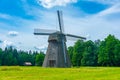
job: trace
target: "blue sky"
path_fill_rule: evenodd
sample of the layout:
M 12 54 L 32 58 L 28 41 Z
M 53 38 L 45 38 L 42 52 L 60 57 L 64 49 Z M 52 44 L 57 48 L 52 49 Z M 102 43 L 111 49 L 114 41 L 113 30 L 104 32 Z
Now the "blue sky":
M 99 39 L 103 40 L 108 34 L 112 34 L 116 36 L 116 37 L 120 39 L 120 0 L 10 0 L 0 0 L 0 46 L 1 48 L 5 48 L 7 46 L 11 46 L 11 45 L 17 48 L 17 49 L 28 50 L 33 50 L 46 49 L 48 41 L 47 43 L 47 40 L 48 36 L 34 36 L 33 34 L 34 28 L 47 29 L 52 29 L 57 30 L 59 29 L 58 24 L 56 12 L 56 10 L 61 10 L 63 11 L 63 15 L 65 32 L 68 33 L 82 36 L 87 37 L 88 40 L 94 40 L 92 41 Z M 68 46 L 74 44 L 74 41 L 69 41 L 67 42 Z

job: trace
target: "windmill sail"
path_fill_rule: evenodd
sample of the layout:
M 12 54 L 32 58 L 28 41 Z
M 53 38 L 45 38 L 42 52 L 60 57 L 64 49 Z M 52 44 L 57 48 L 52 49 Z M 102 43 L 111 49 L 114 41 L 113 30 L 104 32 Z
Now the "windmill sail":
M 60 10 L 57 11 L 59 24 L 61 34 L 62 33 L 64 33 L 64 27 L 63 18 L 62 11 L 58 11 Z
M 55 30 L 52 30 L 42 29 L 34 29 L 34 34 L 37 35 L 49 35 L 58 31 Z
M 70 34 L 65 34 L 67 38 L 67 39 L 74 40 L 82 39 L 86 40 L 86 38 L 84 37 L 79 36 Z
M 63 34 L 64 32 L 64 27 L 63 20 L 62 11 L 57 10 L 59 11 L 57 11 L 59 24 L 60 29 L 60 33 Z M 66 58 L 66 54 L 65 41 L 65 36 L 63 35 L 61 35 L 62 47 L 64 56 L 65 66 L 67 62 Z

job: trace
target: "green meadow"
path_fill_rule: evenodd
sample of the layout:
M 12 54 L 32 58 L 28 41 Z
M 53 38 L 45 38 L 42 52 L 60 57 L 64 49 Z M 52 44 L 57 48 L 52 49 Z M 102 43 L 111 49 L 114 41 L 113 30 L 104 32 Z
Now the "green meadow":
M 16 67 L 12 66 L 10 67 L 6 66 L 2 66 L 4 67 L 0 67 L 0 80 L 120 80 L 120 68 L 118 67 L 88 67 L 72 68 L 49 68 L 33 67 L 22 67 L 16 66 L 18 67 L 14 66 Z

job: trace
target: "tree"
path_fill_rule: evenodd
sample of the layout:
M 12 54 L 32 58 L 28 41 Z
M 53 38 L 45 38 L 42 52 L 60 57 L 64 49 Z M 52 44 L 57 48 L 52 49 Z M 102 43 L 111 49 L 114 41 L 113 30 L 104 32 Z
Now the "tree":
M 37 54 L 36 57 L 36 65 L 38 66 L 42 66 L 44 60 L 45 54 L 42 52 L 39 53 L 41 54 Z
M 34 61 L 33 65 L 35 66 L 36 61 L 36 57 L 38 54 L 38 52 L 37 51 L 33 51 L 33 54 L 32 54 Z
M 3 52 L 1 48 L 0 49 L 0 65 L 2 65 L 2 52 Z
M 83 40 L 79 40 L 75 43 L 74 47 L 72 60 L 73 66 L 80 66 L 81 65 L 81 61 L 84 50 L 84 46 L 85 48 Z
M 68 53 L 70 57 L 70 60 L 72 60 L 73 54 L 73 50 L 75 49 L 71 46 L 69 47 L 68 48 Z
M 19 51 L 19 57 L 18 62 L 19 60 L 19 65 L 23 66 L 25 62 L 31 62 L 32 64 L 32 55 L 27 52 L 23 51 Z
M 115 46 L 115 48 L 113 52 L 114 52 L 114 62 L 115 66 L 120 66 L 120 40 Z
M 14 55 L 13 52 L 13 48 L 11 46 L 6 48 L 5 49 L 2 54 L 2 65 L 6 65 L 10 66 L 13 65 L 17 65 L 17 59 Z
M 114 66 L 117 63 L 115 62 L 115 53 L 118 52 L 117 49 L 119 45 L 118 45 L 119 44 L 119 40 L 115 38 L 113 35 L 109 35 L 107 38 L 106 37 L 104 41 L 102 41 L 101 45 L 100 45 L 100 48 L 99 48 L 99 54 L 98 54 L 98 64 L 103 66 Z M 117 46 L 116 46 L 117 45 Z M 116 48 L 117 47 L 117 48 Z
M 86 66 L 96 66 L 97 60 L 96 49 L 95 51 L 96 48 L 94 42 L 93 43 L 90 39 L 89 41 L 85 42 L 85 50 L 83 54 L 83 57 L 81 61 L 81 65 Z

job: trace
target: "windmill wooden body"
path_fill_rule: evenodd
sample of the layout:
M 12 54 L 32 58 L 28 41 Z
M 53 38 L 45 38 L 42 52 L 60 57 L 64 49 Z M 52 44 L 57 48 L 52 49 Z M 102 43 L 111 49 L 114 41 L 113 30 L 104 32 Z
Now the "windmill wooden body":
M 36 29 L 34 30 L 34 34 L 37 35 L 49 35 L 49 37 L 48 42 L 49 42 L 45 58 L 42 66 L 45 67 L 71 67 L 71 62 L 68 55 L 67 51 L 66 42 L 66 36 L 68 36 L 74 38 L 82 39 L 86 39 L 86 38 L 70 34 L 66 34 L 64 33 L 63 22 L 62 15 L 62 11 L 57 11 L 58 18 L 60 31 L 56 31 L 56 32 L 48 30 Z

